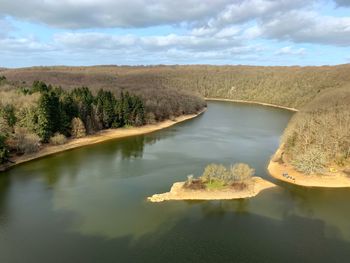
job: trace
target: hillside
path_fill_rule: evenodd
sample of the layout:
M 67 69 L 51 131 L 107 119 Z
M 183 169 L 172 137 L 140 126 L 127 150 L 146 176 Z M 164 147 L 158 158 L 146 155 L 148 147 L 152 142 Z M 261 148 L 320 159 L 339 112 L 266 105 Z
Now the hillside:
M 300 109 L 289 124 L 282 139 L 285 152 L 284 159 L 300 171 L 307 174 L 316 172 L 321 173 L 328 167 L 335 164 L 348 170 L 350 154 L 350 116 L 350 64 L 335 66 L 309 67 L 268 67 L 246 66 L 208 66 L 204 65 L 188 66 L 139 66 L 135 67 L 125 66 L 64 67 L 39 67 L 3 70 L 2 74 L 14 85 L 25 87 L 39 79 L 55 86 L 59 86 L 69 90 L 79 86 L 88 86 L 95 92 L 101 88 L 113 90 L 116 95 L 123 90 L 127 90 L 143 98 L 148 109 L 161 119 L 162 113 L 169 102 L 173 105 L 169 108 L 176 108 L 176 103 L 180 101 L 184 105 L 190 105 L 196 101 L 197 105 L 194 110 L 199 110 L 201 103 L 190 94 L 195 94 L 207 97 L 244 100 L 268 103 Z M 192 114 L 193 110 L 189 109 L 183 111 Z M 157 103 L 153 103 L 155 96 Z M 172 115 L 167 112 L 166 116 Z
M 263 102 L 296 108 L 299 108 L 314 98 L 323 90 L 339 88 L 350 81 L 350 64 L 335 66 L 311 67 L 268 67 L 246 66 L 207 66 L 203 65 L 191 66 L 150 66 L 146 67 L 114 66 L 78 67 L 38 67 L 6 70 L 1 73 L 11 80 L 23 85 L 23 81 L 30 85 L 34 80 L 41 80 L 54 85 L 59 85 L 66 88 L 72 88 L 78 86 L 88 86 L 93 89 L 106 88 L 112 88 L 116 90 L 127 88 L 135 92 L 140 92 L 143 88 L 160 89 L 168 88 L 193 92 L 206 97 L 210 97 L 247 100 Z

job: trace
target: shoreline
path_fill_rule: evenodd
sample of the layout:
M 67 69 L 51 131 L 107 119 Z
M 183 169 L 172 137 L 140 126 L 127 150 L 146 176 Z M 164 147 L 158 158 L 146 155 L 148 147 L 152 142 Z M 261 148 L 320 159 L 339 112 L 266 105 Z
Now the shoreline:
M 272 183 L 259 177 L 252 177 L 253 184 L 252 189 L 247 189 L 239 191 L 230 189 L 216 190 L 192 190 L 183 188 L 184 182 L 177 182 L 173 184 L 170 191 L 165 193 L 159 194 L 155 194 L 147 198 L 148 201 L 153 202 L 160 202 L 174 200 L 178 201 L 181 200 L 229 200 L 250 198 L 255 196 L 264 190 L 271 188 L 277 187 L 278 186 Z
M 273 161 L 273 157 L 269 163 L 267 169 L 270 175 L 276 179 L 283 181 L 287 183 L 305 187 L 330 188 L 346 188 L 350 187 L 350 177 L 347 177 L 345 174 L 337 172 L 330 175 L 317 175 L 319 174 L 306 175 L 302 173 L 295 170 L 290 164 L 286 163 L 281 163 Z M 279 147 L 274 155 L 275 156 L 280 156 L 282 151 L 280 147 Z M 283 176 L 284 172 L 288 173 L 288 175 L 293 177 L 293 179 L 288 179 Z
M 58 145 L 46 145 L 41 149 L 37 152 L 32 154 L 26 154 L 21 156 L 17 156 L 10 158 L 11 162 L 4 165 L 0 165 L 0 173 L 5 171 L 17 165 L 37 159 L 39 159 L 47 156 L 66 151 L 110 140 L 129 137 L 134 136 L 146 134 L 170 127 L 177 124 L 194 118 L 199 116 L 205 112 L 207 108 L 205 108 L 196 114 L 183 115 L 178 117 L 173 120 L 167 120 L 154 124 L 150 124 L 139 127 L 127 128 L 122 128 L 102 130 L 92 135 L 85 136 L 81 138 L 75 139 L 69 139 L 66 144 Z
M 274 104 L 267 103 L 255 101 L 240 100 L 230 99 L 225 99 L 206 97 L 205 100 L 210 101 L 222 101 L 233 102 L 240 103 L 255 104 L 259 105 L 272 107 L 289 110 L 290 111 L 296 112 L 300 111 L 298 109 L 284 106 L 282 106 Z

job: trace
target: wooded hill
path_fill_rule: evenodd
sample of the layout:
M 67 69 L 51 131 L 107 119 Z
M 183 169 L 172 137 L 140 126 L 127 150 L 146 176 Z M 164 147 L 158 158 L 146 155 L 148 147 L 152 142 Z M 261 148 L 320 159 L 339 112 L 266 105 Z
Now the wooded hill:
M 66 67 L 40 67 L 4 70 L 0 73 L 19 86 L 26 86 L 39 79 L 56 86 L 61 86 L 65 89 L 71 89 L 78 86 L 88 86 L 96 91 L 101 88 L 110 89 L 114 92 L 118 93 L 123 90 L 127 90 L 141 97 L 145 102 L 145 108 L 153 108 L 156 113 L 157 105 L 162 104 L 164 109 L 170 101 L 173 109 L 178 102 L 186 101 L 185 105 L 190 106 L 195 99 L 188 95 L 178 95 L 192 93 L 207 97 L 246 100 L 275 104 L 299 109 L 288 126 L 282 140 L 286 148 L 285 159 L 293 164 L 297 169 L 306 173 L 321 172 L 332 163 L 344 167 L 349 166 L 350 160 L 349 118 L 350 106 L 350 64 L 334 66 L 310 67 L 269 67 L 247 66 L 209 66 L 205 65 L 187 66 L 140 66 L 136 67 L 122 66 Z M 152 99 L 155 95 L 158 97 L 156 105 Z M 161 116 L 163 112 L 158 112 L 156 116 Z
M 47 83 L 65 88 L 73 88 L 79 86 L 87 86 L 92 89 L 111 88 L 118 91 L 126 88 L 130 91 L 140 93 L 147 87 L 149 92 L 155 90 L 153 94 L 167 88 L 194 92 L 205 97 L 211 97 L 257 101 L 298 108 L 315 98 L 317 94 L 327 89 L 334 89 L 350 82 L 350 64 L 345 65 L 316 67 L 269 67 L 247 66 L 156 66 L 140 67 L 118 66 L 72 67 L 38 67 L 6 70 L 1 73 L 10 81 L 25 82 L 30 85 L 34 80 L 41 80 Z

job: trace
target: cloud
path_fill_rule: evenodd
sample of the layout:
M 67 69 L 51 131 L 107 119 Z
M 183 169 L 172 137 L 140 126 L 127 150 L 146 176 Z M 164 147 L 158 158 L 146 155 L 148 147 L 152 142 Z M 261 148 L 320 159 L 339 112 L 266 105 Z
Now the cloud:
M 350 5 L 349 1 L 336 0 L 329 5 L 332 0 L 191 0 L 176 1 L 172 0 L 36 0 L 27 1 L 12 0 L 10 1 L 0 1 L 0 55 L 3 59 L 4 54 L 10 59 L 24 54 L 34 58 L 40 56 L 41 61 L 57 55 L 57 60 L 78 62 L 95 61 L 95 64 L 105 63 L 116 60 L 122 63 L 160 63 L 213 61 L 218 64 L 239 60 L 254 63 L 267 59 L 283 61 L 300 59 L 309 57 L 312 51 L 309 47 L 307 52 L 301 45 L 309 44 L 330 50 L 347 51 L 350 46 L 350 16 L 343 11 Z M 340 9 L 336 6 L 346 7 Z
M 51 26 L 70 29 L 108 27 L 144 27 L 169 24 L 188 23 L 199 21 L 213 16 L 233 0 L 189 0 L 180 2 L 172 0 L 164 0 L 160 1 L 150 0 L 62 0 L 31 0 L 29 1 L 15 0 L 9 1 L 0 1 L 0 15 L 8 15 L 20 19 L 43 23 Z
M 54 39 L 55 43 L 70 49 L 101 49 L 105 50 L 125 48 L 139 48 L 143 50 L 153 51 L 156 52 L 166 50 L 173 48 L 186 50 L 197 51 L 210 50 L 222 48 L 230 48 L 236 46 L 241 46 L 240 40 L 220 38 L 201 37 L 190 35 L 181 35 L 171 34 L 163 36 L 147 36 L 125 35 L 121 35 L 121 36 L 102 33 L 64 33 L 62 34 L 55 34 Z
M 350 0 L 335 0 L 336 4 L 339 6 L 350 6 Z
M 276 55 L 305 55 L 305 51 L 307 51 L 303 48 L 294 49 L 293 47 L 289 46 L 285 47 L 284 47 L 280 49 L 275 52 Z
M 297 43 L 312 43 L 341 46 L 350 46 L 350 17 L 340 17 L 324 16 L 312 11 L 292 11 L 263 21 L 260 24 L 261 35 L 266 36 L 264 37 L 280 40 L 288 40 Z
M 10 31 L 14 30 L 14 28 L 9 22 L 4 19 L 0 19 L 0 39 L 8 36 L 9 32 L 12 32 Z

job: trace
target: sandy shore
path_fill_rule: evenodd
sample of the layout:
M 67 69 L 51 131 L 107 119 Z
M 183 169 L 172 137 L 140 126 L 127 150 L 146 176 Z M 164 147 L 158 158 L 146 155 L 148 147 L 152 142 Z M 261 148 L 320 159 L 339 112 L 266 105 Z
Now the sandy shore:
M 276 185 L 259 177 L 252 177 L 252 185 L 246 190 L 239 191 L 231 189 L 215 190 L 191 190 L 183 188 L 184 182 L 177 182 L 172 185 L 170 192 L 159 194 L 155 194 L 147 199 L 152 202 L 161 202 L 171 200 L 225 200 L 240 199 L 254 197 L 262 191 L 271 188 L 276 187 Z
M 284 109 L 296 112 L 299 110 L 295 108 L 294 108 L 277 105 L 268 103 L 254 101 L 240 100 L 229 99 L 211 98 L 205 98 L 206 100 L 211 101 L 224 101 L 235 102 L 242 103 L 255 104 L 272 107 Z
M 98 143 L 113 139 L 122 138 L 144 134 L 150 133 L 159 130 L 172 126 L 176 124 L 196 117 L 205 112 L 206 108 L 197 114 L 179 116 L 174 120 L 168 120 L 155 124 L 132 128 L 123 128 L 103 130 L 93 135 L 86 136 L 82 138 L 69 140 L 68 142 L 62 145 L 52 146 L 54 145 L 45 145 L 39 152 L 32 154 L 28 154 L 16 157 L 11 158 L 11 163 L 4 165 L 0 166 L 0 171 L 8 170 L 7 169 L 19 164 L 50 155 L 61 152 L 84 146 Z
M 329 175 L 320 175 L 316 174 L 308 175 L 303 174 L 295 170 L 291 165 L 284 163 L 275 162 L 271 160 L 268 166 L 268 170 L 271 176 L 279 180 L 289 183 L 302 186 L 309 187 L 339 188 L 350 187 L 350 178 L 345 174 L 340 172 L 332 173 Z M 288 179 L 283 177 L 283 173 L 287 173 L 294 179 Z M 281 152 L 281 149 L 278 149 L 275 155 L 280 156 Z

